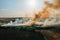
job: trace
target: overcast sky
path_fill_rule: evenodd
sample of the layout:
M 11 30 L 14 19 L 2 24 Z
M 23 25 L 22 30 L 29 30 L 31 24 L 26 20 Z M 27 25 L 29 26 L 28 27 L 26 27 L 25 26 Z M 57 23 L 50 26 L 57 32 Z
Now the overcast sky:
M 41 10 L 44 6 L 44 0 L 0 0 L 0 17 L 15 17 L 16 15 L 16 17 L 25 15 L 25 13 L 31 16 L 32 13 L 33 15 L 33 13 Z M 51 2 L 53 1 L 51 0 L 50 0 Z

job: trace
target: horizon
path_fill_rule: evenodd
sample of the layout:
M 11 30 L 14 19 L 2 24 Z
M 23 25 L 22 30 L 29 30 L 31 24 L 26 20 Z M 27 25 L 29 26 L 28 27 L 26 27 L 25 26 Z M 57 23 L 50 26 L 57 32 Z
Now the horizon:
M 34 13 L 35 13 L 43 9 L 44 7 L 44 1 L 46 0 L 0 0 L 0 18 L 3 17 L 24 17 L 26 13 L 30 18 Z M 51 2 L 52 2 L 52 0 L 48 0 Z

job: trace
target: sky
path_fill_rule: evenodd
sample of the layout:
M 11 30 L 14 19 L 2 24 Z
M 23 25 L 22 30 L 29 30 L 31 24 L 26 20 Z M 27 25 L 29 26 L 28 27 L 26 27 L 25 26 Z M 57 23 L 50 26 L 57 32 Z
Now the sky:
M 26 15 L 24 14 L 29 14 L 27 15 L 32 16 L 33 13 L 34 15 L 34 12 L 37 12 L 44 8 L 44 1 L 46 0 L 0 0 L 0 17 L 20 17 Z M 51 2 L 53 1 L 51 0 L 50 0 Z

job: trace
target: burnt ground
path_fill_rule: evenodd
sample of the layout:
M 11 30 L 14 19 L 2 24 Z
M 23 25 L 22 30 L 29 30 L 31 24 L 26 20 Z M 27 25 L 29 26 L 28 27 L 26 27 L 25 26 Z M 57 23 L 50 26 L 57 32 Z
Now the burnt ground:
M 44 40 L 44 39 L 43 35 L 39 32 L 35 32 L 23 31 L 14 30 L 10 30 L 0 29 L 0 40 Z
M 5 29 L 0 27 L 0 40 L 60 40 L 60 27 L 52 28 L 42 28 L 38 29 L 37 27 L 37 30 L 28 31 L 24 30 L 20 30 L 16 29 L 13 28 L 13 30 L 11 29 Z

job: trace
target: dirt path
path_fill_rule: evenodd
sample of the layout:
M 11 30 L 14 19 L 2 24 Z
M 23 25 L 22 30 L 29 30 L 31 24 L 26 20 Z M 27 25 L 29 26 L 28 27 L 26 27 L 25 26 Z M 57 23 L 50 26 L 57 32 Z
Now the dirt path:
M 50 30 L 41 30 L 41 32 L 44 36 L 46 40 L 60 40 L 60 33 L 55 32 Z

